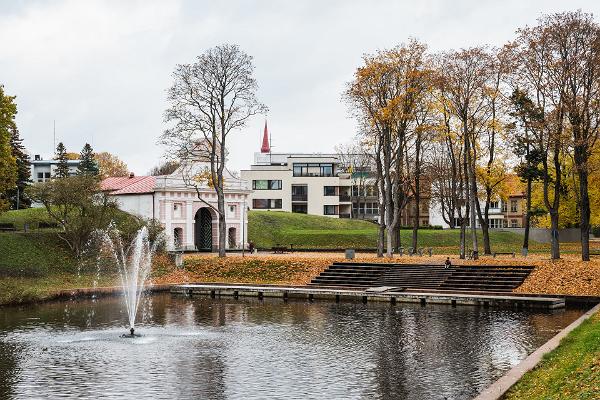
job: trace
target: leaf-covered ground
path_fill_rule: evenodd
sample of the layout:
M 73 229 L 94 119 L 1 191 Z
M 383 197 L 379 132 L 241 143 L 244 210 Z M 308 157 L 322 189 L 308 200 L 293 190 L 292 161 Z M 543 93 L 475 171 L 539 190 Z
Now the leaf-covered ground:
M 165 272 L 156 282 L 161 283 L 188 282 L 269 283 L 297 285 L 304 285 L 335 261 L 345 261 L 341 253 L 294 253 L 278 254 L 260 253 L 241 257 L 238 253 L 221 260 L 213 255 L 188 255 L 185 259 L 185 267 Z M 520 257 L 513 258 L 509 257 L 482 257 L 478 261 L 461 260 L 451 255 L 452 262 L 456 265 L 535 265 L 535 270 L 516 292 L 576 295 L 600 296 L 600 257 L 595 257 L 589 262 L 582 262 L 576 255 L 565 255 L 562 260 L 552 261 L 546 256 L 533 255 L 526 258 Z M 420 257 L 397 256 L 391 260 L 386 258 L 376 258 L 374 254 L 357 254 L 357 260 L 373 262 L 430 263 L 442 264 L 447 255 L 439 255 Z

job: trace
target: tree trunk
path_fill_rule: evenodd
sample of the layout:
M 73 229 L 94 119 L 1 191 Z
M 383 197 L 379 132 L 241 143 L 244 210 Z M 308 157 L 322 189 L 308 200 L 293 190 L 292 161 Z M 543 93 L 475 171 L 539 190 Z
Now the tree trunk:
M 384 249 L 385 231 L 385 227 L 383 224 L 379 224 L 378 231 L 377 253 L 377 257 L 383 257 L 384 253 Z
M 465 247 L 466 241 L 466 224 L 462 218 L 460 228 L 460 259 L 465 259 L 466 257 L 466 245 Z
M 524 237 L 522 252 L 523 257 L 528 255 L 529 235 L 530 230 L 531 208 L 532 179 L 528 177 L 527 181 L 526 204 L 526 209 Z
M 558 212 L 555 211 L 550 213 L 551 221 L 551 259 L 560 259 L 560 254 L 559 235 L 558 231 L 559 223 L 559 217 Z
M 588 188 L 588 170 L 584 167 L 578 171 L 579 173 L 580 210 L 580 221 L 581 243 L 582 261 L 590 261 L 589 241 L 590 231 L 590 204 Z
M 219 234 L 218 247 L 219 257 L 226 257 L 226 238 L 227 240 L 226 229 L 225 209 L 224 198 L 224 194 L 221 190 L 217 192 L 218 198 L 218 228 Z
M 482 233 L 484 244 L 484 254 L 489 255 L 492 253 L 491 250 L 489 232 L 489 221 L 486 221 L 482 226 Z

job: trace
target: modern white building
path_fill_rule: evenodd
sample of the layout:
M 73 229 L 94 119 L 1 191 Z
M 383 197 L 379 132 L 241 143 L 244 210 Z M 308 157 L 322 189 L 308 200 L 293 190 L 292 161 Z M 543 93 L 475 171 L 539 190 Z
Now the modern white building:
M 45 160 L 39 155 L 34 155 L 34 159 L 30 161 L 31 165 L 31 179 L 34 183 L 39 182 L 44 182 L 48 181 L 55 175 L 55 171 L 59 161 L 52 159 Z M 68 160 L 67 163 L 69 167 L 69 171 L 70 175 L 76 175 L 80 160 Z
M 249 208 L 253 210 L 270 210 L 330 216 L 336 218 L 350 218 L 352 209 L 351 194 L 352 181 L 349 173 L 341 170 L 338 155 L 326 154 L 271 153 L 267 128 L 266 123 L 261 151 L 254 154 L 254 162 L 250 169 L 241 171 L 242 180 L 247 181 L 253 191 L 249 196 Z
M 198 191 L 185 183 L 181 169 L 172 174 L 163 176 L 117 177 L 108 178 L 102 181 L 102 188 L 115 198 L 120 209 L 144 218 L 157 220 L 164 226 L 167 237 L 167 244 L 170 249 L 176 248 L 185 250 L 214 251 L 218 248 L 219 223 L 216 211 L 217 205 L 217 196 L 215 190 L 207 185 L 198 185 Z M 246 205 L 250 191 L 245 182 L 233 176 L 226 176 L 225 183 L 227 249 L 240 249 L 247 241 L 247 218 Z

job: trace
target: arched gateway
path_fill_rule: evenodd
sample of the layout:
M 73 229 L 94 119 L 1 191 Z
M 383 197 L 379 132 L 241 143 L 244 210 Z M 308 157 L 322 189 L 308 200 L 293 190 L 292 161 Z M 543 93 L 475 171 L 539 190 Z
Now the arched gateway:
M 208 208 L 205 207 L 200 209 L 196 212 L 195 217 L 194 242 L 195 246 L 198 251 L 212 251 L 212 217 L 211 213 Z

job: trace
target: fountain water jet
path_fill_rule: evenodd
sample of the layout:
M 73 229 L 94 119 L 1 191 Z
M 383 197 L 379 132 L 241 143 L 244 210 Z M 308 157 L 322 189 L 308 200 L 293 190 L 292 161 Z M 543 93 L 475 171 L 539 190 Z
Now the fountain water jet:
M 135 333 L 135 324 L 136 316 L 144 291 L 145 284 L 151 269 L 152 259 L 157 247 L 161 241 L 157 239 L 154 243 L 150 243 L 147 227 L 142 227 L 136 234 L 130 245 L 126 248 L 123 244 L 117 230 L 113 228 L 101 232 L 101 253 L 108 256 L 117 266 L 122 285 L 129 322 L 130 334 L 125 334 L 121 337 L 136 337 L 141 335 Z

